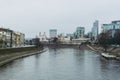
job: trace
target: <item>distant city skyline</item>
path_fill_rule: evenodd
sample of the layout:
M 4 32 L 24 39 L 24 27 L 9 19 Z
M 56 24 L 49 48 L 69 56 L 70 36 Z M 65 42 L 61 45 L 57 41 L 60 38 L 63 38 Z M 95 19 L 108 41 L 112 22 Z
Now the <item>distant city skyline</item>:
M 119 9 L 120 5 L 119 6 L 120 2 L 119 0 L 18 0 L 0 0 L 0 27 L 10 28 L 11 29 L 20 32 L 25 33 L 27 39 L 28 38 L 32 38 L 39 34 L 39 32 L 46 32 L 47 35 L 49 35 L 49 30 L 52 29 L 57 29 L 59 35 L 59 33 L 73 33 L 76 29 L 76 27 L 81 26 L 85 27 L 85 33 L 89 32 L 93 26 L 93 22 L 96 20 L 100 21 L 99 22 L 99 32 L 101 32 L 101 24 L 104 24 L 112 22 L 110 21 L 120 20 L 120 16 L 119 13 L 120 13 Z

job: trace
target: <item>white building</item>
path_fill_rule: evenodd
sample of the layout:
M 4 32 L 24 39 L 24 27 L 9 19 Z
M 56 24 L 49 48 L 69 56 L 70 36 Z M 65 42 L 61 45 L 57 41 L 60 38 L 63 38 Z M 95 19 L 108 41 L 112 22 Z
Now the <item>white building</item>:
M 41 33 L 40 31 L 38 39 L 39 37 L 40 41 L 41 42 L 48 42 L 47 37 L 45 33 L 45 31 L 42 35 Z
M 99 26 L 99 21 L 97 20 L 93 23 L 92 32 L 92 38 L 93 36 L 96 40 L 98 36 Z
M 50 39 L 51 38 L 57 37 L 57 29 L 50 29 L 49 32 Z

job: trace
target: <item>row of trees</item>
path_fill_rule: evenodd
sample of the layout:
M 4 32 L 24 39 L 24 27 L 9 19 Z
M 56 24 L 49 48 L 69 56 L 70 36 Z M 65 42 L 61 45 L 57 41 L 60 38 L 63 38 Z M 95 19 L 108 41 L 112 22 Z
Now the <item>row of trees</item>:
M 98 44 L 100 44 L 103 48 L 104 46 L 105 52 L 108 46 L 113 44 L 116 45 L 120 45 L 120 30 L 118 29 L 114 30 L 110 30 L 104 33 L 101 33 L 98 38 Z

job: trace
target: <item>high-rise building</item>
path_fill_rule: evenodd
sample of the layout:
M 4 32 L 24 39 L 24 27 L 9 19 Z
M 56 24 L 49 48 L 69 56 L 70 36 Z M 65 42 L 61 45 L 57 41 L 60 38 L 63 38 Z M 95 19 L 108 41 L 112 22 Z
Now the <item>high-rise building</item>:
M 49 32 L 50 39 L 51 38 L 57 37 L 57 29 L 50 29 Z
M 77 27 L 76 30 L 75 34 L 74 32 L 74 37 L 77 38 L 83 38 L 85 33 L 85 28 L 83 27 Z
M 94 39 L 97 39 L 98 35 L 99 27 L 99 21 L 97 20 L 93 23 L 92 32 L 92 37 L 94 37 Z
M 109 24 L 102 24 L 102 32 L 107 32 L 105 31 L 116 29 L 120 29 L 120 20 L 116 21 L 113 21 Z

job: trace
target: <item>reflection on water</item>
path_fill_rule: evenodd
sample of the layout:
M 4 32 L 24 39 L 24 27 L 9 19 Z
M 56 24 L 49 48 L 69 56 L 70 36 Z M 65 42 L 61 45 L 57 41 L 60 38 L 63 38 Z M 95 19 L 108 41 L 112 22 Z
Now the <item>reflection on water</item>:
M 117 61 L 110 61 L 106 60 L 99 55 L 92 51 L 82 50 L 71 48 L 55 48 L 57 49 L 48 48 L 48 51 L 41 54 L 39 54 L 29 57 L 20 59 L 12 62 L 0 68 L 0 80 L 120 80 L 119 78 L 120 72 L 120 63 Z

